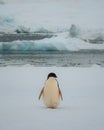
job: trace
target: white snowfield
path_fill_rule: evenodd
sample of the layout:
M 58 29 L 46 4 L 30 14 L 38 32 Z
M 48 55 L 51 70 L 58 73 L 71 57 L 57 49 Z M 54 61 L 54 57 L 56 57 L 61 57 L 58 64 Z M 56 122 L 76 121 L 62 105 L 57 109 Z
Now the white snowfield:
M 66 68 L 62 67 L 36 67 L 29 65 L 19 67 L 17 66 L 0 67 L 0 130 L 37 130 L 74 130 L 104 130 L 104 68 L 94 65 L 88 68 L 82 68 L 70 67 Z M 43 86 L 49 72 L 55 72 L 58 77 L 57 79 L 63 95 L 63 101 L 60 101 L 60 106 L 56 109 L 49 109 L 44 106 L 42 100 L 38 100 L 39 93 Z
M 46 48 L 43 50 L 47 50 L 47 47 L 52 48 L 52 50 L 69 50 L 90 49 L 104 49 L 104 1 L 102 0 L 29 0 L 20 0 L 5 0 L 3 5 L 3 0 L 2 0 L 0 6 L 0 34 L 21 32 L 21 33 L 25 32 L 32 33 L 36 32 L 45 33 L 51 33 L 56 35 L 56 37 L 53 37 L 49 39 L 46 38 L 46 39 L 38 41 L 33 41 L 32 43 L 32 47 L 30 43 L 22 43 L 27 49 L 32 48 L 36 49 L 40 50 L 42 49 L 41 47 L 37 47 L 37 43 L 42 43 L 43 48 Z M 18 43 L 14 41 L 9 45 L 13 44 L 10 49 L 12 50 L 12 49 L 16 50 L 21 49 L 22 44 L 19 49 L 18 46 L 19 40 Z M 0 42 L 0 48 L 2 51 L 2 46 L 1 44 L 5 44 Z M 96 44 L 92 43 L 96 41 Z M 96 46 L 97 43 L 101 43 L 97 45 Z M 36 46 L 36 48 L 33 47 Z

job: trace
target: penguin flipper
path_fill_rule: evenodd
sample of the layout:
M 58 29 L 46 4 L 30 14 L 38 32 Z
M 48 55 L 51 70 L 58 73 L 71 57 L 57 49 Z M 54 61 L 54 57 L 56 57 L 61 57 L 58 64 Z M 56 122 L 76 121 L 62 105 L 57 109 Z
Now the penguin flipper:
M 63 98 L 61 90 L 59 86 L 59 84 L 57 80 L 56 79 L 57 82 L 59 93 L 60 98 L 61 96 L 61 100 L 63 100 Z
M 41 97 L 43 93 L 44 89 L 44 87 L 43 87 L 39 95 L 38 99 L 40 100 Z
M 59 87 L 59 94 L 61 98 L 62 101 L 63 99 L 62 93 Z

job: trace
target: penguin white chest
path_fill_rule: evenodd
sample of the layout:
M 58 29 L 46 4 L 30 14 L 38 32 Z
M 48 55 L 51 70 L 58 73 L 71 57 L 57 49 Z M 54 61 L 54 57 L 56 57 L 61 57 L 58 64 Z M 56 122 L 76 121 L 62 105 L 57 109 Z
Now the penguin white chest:
M 44 89 L 43 96 L 43 100 L 46 106 L 50 108 L 56 108 L 58 106 L 60 98 L 59 93 L 57 81 L 53 78 L 51 78 L 53 77 L 49 78 L 46 82 Z

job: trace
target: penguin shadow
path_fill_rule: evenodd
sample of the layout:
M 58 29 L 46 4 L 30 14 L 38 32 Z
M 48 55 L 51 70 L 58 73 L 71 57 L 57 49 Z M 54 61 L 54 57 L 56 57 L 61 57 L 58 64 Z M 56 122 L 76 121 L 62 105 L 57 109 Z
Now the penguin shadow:
M 55 111 L 59 110 L 57 111 L 63 111 L 63 110 L 67 111 L 71 111 L 72 109 L 72 107 L 70 106 L 60 106 L 56 108 L 49 108 L 45 106 L 38 106 L 37 109 L 42 110 L 57 110 Z

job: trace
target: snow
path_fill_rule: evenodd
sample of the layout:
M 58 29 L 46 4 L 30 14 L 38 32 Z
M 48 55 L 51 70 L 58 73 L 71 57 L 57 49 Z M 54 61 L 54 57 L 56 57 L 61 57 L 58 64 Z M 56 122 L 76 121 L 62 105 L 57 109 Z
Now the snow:
M 37 44 L 36 46 L 38 50 L 47 50 L 47 48 L 50 50 L 71 50 L 90 49 L 104 49 L 104 1 L 102 0 L 91 0 L 93 1 L 87 0 L 35 0 L 21 0 L 23 1 L 17 0 L 4 0 L 0 1 L 5 3 L 4 4 L 0 4 L 0 33 L 1 35 L 7 33 L 15 33 L 19 32 L 16 30 L 19 30 L 22 34 L 24 29 L 26 32 L 31 33 L 37 32 L 50 33 L 50 32 L 56 35 L 56 38 L 54 37 L 50 39 L 46 39 L 39 41 L 32 42 L 29 47 L 30 48 L 31 44 L 34 44 L 41 43 L 45 43 L 45 47 L 44 48 L 42 44 L 42 47 L 37 47 Z M 15 41 L 8 46 L 11 46 L 14 44 L 16 47 L 18 43 L 21 44 L 17 41 L 16 43 Z M 99 40 L 102 45 L 96 45 L 92 43 L 94 42 L 98 44 Z M 2 50 L 2 45 L 0 45 L 0 50 Z M 25 44 L 26 47 L 27 43 L 21 42 L 21 43 Z M 14 48 L 18 50 L 22 49 L 20 48 Z M 27 41 L 29 45 L 30 42 Z M 25 49 L 22 48 L 24 51 Z M 1 41 L 0 44 L 2 44 Z M 59 45 L 60 42 L 60 47 Z M 73 44 L 68 44 L 71 43 Z M 12 46 L 10 49 L 11 50 Z M 52 47 L 51 49 L 49 48 Z M 33 46 L 34 49 L 34 45 Z
M 92 67 L 83 67 L 85 68 L 71 67 L 36 67 L 29 65 L 25 65 L 23 66 L 14 66 L 0 67 L 0 129 L 11 130 L 25 129 L 26 130 L 30 129 L 32 130 L 36 129 L 39 130 L 43 129 L 48 130 L 55 130 L 59 129 L 61 130 L 65 129 L 78 130 L 99 130 L 97 129 L 104 130 L 103 120 L 104 122 L 104 68 L 97 65 L 93 65 Z M 63 96 L 64 100 L 60 102 L 59 108 L 55 109 L 47 109 L 44 105 L 42 100 L 38 101 L 38 96 L 43 85 L 46 79 L 48 73 L 53 72 L 57 73 L 59 83 Z

